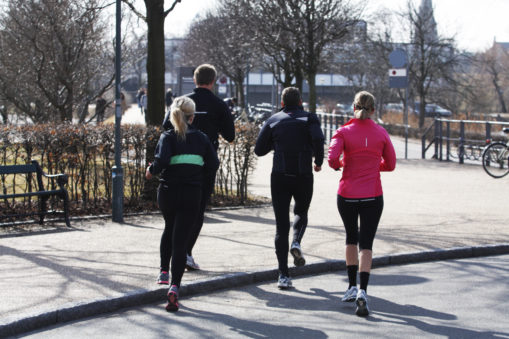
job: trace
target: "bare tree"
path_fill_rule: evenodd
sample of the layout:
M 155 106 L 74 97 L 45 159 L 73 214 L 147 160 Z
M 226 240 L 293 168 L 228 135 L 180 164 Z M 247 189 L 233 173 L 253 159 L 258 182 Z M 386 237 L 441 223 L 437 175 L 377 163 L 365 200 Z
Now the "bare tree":
M 190 29 L 186 38 L 184 49 L 185 58 L 188 65 L 196 65 L 207 62 L 214 65 L 222 73 L 229 77 L 234 83 L 236 90 L 236 94 L 239 99 L 239 104 L 244 107 L 245 99 L 243 87 L 243 83 L 248 73 L 253 57 L 250 41 L 243 30 L 241 26 L 237 25 L 235 19 L 238 15 L 238 9 L 235 5 L 227 6 L 222 5 L 215 13 L 211 12 L 205 15 L 205 17 L 194 22 Z
M 433 10 L 430 0 L 424 0 L 418 10 L 413 6 L 412 2 L 408 2 L 407 11 L 402 15 L 407 19 L 410 26 L 411 36 L 411 43 L 406 46 L 409 59 L 409 74 L 410 80 L 415 90 L 415 94 L 419 97 L 419 127 L 423 129 L 425 116 L 426 99 L 433 89 L 442 87 L 445 83 L 454 81 L 453 75 L 455 66 L 457 65 L 458 55 L 454 46 L 454 38 L 448 38 L 442 37 L 438 34 Z
M 148 111 L 145 117 L 147 125 L 160 126 L 164 118 L 165 106 L 165 81 L 164 83 L 165 71 L 164 24 L 166 16 L 170 13 L 181 0 L 174 0 L 170 1 L 171 5 L 167 10 L 164 7 L 165 0 L 144 0 L 146 12 L 144 16 L 136 7 L 133 0 L 121 0 L 139 17 L 147 23 L 147 58 L 146 65 L 147 71 Z
M 361 11 L 360 7 L 353 6 L 350 2 L 341 0 L 237 0 L 244 10 L 242 18 L 247 24 L 247 30 L 251 32 L 252 40 L 258 44 L 261 52 L 270 60 L 268 64 L 280 82 L 286 85 L 294 79 L 298 87 L 302 87 L 302 81 L 306 78 L 310 89 L 309 106 L 311 111 L 316 111 L 316 87 L 315 78 L 320 68 L 324 66 L 326 48 L 333 44 L 340 43 L 342 39 L 357 22 L 360 16 Z M 285 80 L 280 79 L 278 71 L 283 71 L 285 75 Z
M 484 52 L 479 54 L 476 59 L 479 69 L 479 73 L 484 75 L 490 83 L 496 97 L 496 101 L 498 101 L 498 109 L 500 109 L 500 113 L 507 113 L 507 108 L 506 99 L 507 93 L 504 93 L 504 89 L 509 85 L 509 73 L 507 70 L 509 66 L 509 55 L 499 44 L 494 44 L 491 48 Z
M 72 121 L 73 113 L 77 113 L 81 122 L 88 113 L 88 106 L 95 98 L 113 83 L 113 60 L 110 45 L 104 38 L 106 26 L 100 15 L 100 0 L 88 0 L 79 2 L 68 0 L 55 1 L 45 0 L 10 0 L 7 9 L 0 18 L 0 87 L 1 97 L 15 107 L 16 111 L 25 115 L 35 122 L 60 121 Z

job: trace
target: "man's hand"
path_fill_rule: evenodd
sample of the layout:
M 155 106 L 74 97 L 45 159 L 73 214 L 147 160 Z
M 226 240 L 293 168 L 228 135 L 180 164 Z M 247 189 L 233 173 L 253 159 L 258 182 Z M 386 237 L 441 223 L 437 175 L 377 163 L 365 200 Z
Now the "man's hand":
M 317 172 L 321 171 L 321 166 L 315 165 L 314 166 L 314 171 Z
M 148 166 L 146 170 L 146 179 L 149 180 L 152 178 L 152 174 L 149 169 L 150 169 L 150 166 Z

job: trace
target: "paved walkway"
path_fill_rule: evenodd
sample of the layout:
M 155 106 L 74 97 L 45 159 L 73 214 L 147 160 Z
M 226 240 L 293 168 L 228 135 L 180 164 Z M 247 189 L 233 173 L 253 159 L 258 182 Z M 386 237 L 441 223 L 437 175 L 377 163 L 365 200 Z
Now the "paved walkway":
M 106 311 L 155 300 L 164 294 L 164 289 L 155 284 L 159 263 L 159 241 L 163 227 L 163 218 L 157 214 L 125 218 L 125 224 L 113 223 L 109 218 L 72 222 L 72 229 L 59 228 L 21 236 L 3 233 L 0 237 L 0 336 Z M 464 165 L 426 160 L 399 160 L 395 173 L 383 173 L 385 209 L 374 245 L 374 256 L 384 258 L 403 253 L 509 243 L 509 212 L 506 201 L 509 184 L 507 179 L 494 179 L 485 174 L 480 166 Z M 275 278 L 276 261 L 273 247 L 274 227 L 272 207 L 245 209 L 217 210 L 207 213 L 204 227 L 193 254 L 204 270 L 185 273 L 183 284 L 189 286 L 187 293 L 212 289 L 226 286 L 225 277 L 237 276 L 237 283 L 247 283 L 258 275 L 258 280 Z M 315 176 L 315 191 L 310 211 L 310 225 L 302 243 L 303 249 L 309 264 L 293 274 L 311 273 L 305 267 L 325 270 L 323 263 L 336 263 L 343 259 L 344 232 L 336 207 L 336 191 L 340 174 L 324 166 L 324 170 Z M 250 189 L 253 193 L 268 196 L 271 155 L 259 159 Z M 499 252 L 507 251 L 507 246 L 489 247 Z M 473 254 L 472 249 L 465 252 L 456 252 L 456 256 Z
M 212 338 L 290 338 L 294 339 L 359 338 L 463 338 L 480 339 L 509 338 L 509 323 L 503 320 L 509 312 L 507 301 L 507 282 L 509 278 L 508 255 L 502 255 L 406 265 L 381 267 L 372 271 L 368 292 L 370 315 L 366 318 L 354 316 L 355 304 L 340 302 L 347 284 L 345 271 L 310 275 L 293 279 L 294 288 L 284 291 L 279 290 L 273 282 L 258 283 L 183 298 L 178 313 L 169 314 L 164 310 L 165 301 L 139 306 L 35 331 L 22 338 L 74 339 L 91 338 L 123 339 L 128 338 L 160 339 L 162 333 L 181 339 Z

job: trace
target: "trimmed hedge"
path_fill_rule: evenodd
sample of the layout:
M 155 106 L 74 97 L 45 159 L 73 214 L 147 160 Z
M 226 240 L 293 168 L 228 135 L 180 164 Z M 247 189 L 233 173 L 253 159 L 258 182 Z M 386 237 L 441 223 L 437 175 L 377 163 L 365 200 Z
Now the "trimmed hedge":
M 0 165 L 26 164 L 32 159 L 37 160 L 47 173 L 65 173 L 69 175 L 68 187 L 71 204 L 71 215 L 89 214 L 93 215 L 111 213 L 112 187 L 112 168 L 114 164 L 114 125 L 110 124 L 97 125 L 47 124 L 16 126 L 8 125 L 0 127 Z M 213 200 L 223 199 L 233 201 L 238 204 L 244 204 L 248 200 L 247 189 L 248 178 L 254 166 L 253 149 L 259 129 L 253 124 L 239 123 L 236 127 L 237 136 L 233 143 L 221 142 L 218 153 L 221 163 L 216 182 L 217 197 Z M 162 129 L 140 125 L 122 125 L 122 150 L 121 159 L 124 172 L 124 212 L 132 212 L 157 209 L 156 202 L 142 199 L 144 186 L 147 182 L 145 178 L 146 161 L 145 152 L 147 144 L 156 145 Z M 0 180 L 0 187 L 4 193 L 8 192 L 17 193 L 26 191 L 27 187 L 26 180 L 10 179 L 3 176 Z M 25 201 L 16 201 L 16 208 L 22 209 L 34 202 Z

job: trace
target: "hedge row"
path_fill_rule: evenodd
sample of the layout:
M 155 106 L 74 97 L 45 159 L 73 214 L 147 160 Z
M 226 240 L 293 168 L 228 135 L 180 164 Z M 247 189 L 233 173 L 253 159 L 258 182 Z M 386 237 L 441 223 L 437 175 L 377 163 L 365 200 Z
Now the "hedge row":
M 24 164 L 33 159 L 38 161 L 48 174 L 65 173 L 69 176 L 68 188 L 71 202 L 71 215 L 110 213 L 112 196 L 112 168 L 114 164 L 114 126 L 110 124 L 97 125 L 47 124 L 45 125 L 3 126 L 0 130 L 0 165 Z M 146 149 L 153 149 L 159 138 L 161 129 L 139 125 L 122 125 L 122 148 L 121 159 L 124 172 L 124 211 L 129 212 L 156 209 L 154 198 L 149 201 L 142 198 L 146 186 L 153 190 L 154 185 L 148 185 L 145 178 L 146 158 Z M 258 131 L 257 127 L 251 124 L 238 124 L 236 128 L 237 136 L 234 143 L 221 142 L 218 153 L 221 163 L 216 182 L 217 196 L 222 199 L 235 201 L 241 204 L 246 202 L 248 177 L 254 166 L 253 149 Z M 23 178 L 12 176 L 1 176 L 0 183 L 3 194 L 27 192 L 28 186 Z M 16 208 L 22 209 L 33 203 L 26 199 L 16 202 Z

